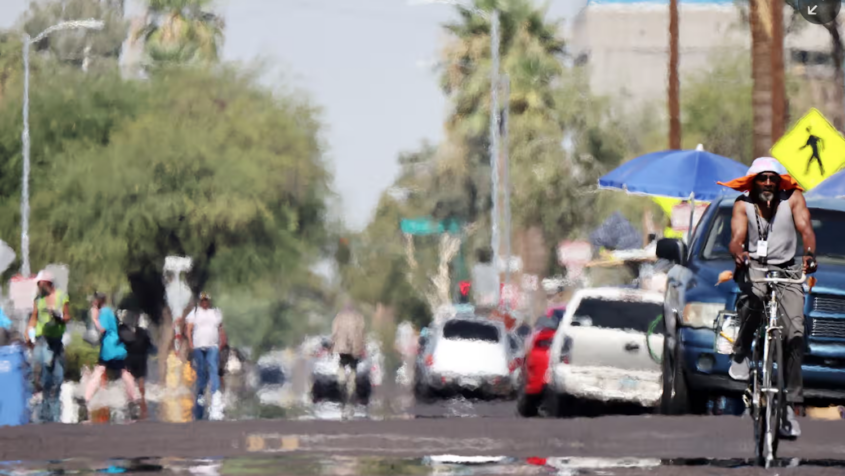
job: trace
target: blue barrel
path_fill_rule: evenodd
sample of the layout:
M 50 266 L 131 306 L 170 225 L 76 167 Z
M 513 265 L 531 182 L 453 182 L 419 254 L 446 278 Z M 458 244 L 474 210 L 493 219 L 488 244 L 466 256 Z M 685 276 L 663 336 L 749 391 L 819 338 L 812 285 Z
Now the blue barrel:
M 0 347 L 0 426 L 16 426 L 30 423 L 30 415 L 28 407 L 30 395 L 28 378 L 29 374 L 29 369 L 25 354 L 25 347 L 17 345 Z

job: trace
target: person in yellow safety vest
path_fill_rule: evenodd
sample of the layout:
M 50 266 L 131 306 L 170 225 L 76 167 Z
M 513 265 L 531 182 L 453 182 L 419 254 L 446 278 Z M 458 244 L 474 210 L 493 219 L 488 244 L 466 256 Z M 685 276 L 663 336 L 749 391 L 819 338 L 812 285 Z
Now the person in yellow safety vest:
M 45 270 L 38 273 L 36 278 L 39 294 L 35 301 L 27 329 L 27 340 L 33 348 L 33 358 L 40 366 L 40 374 L 39 381 L 42 393 L 41 420 L 45 422 L 59 422 L 61 413 L 60 391 L 64 378 L 65 355 L 62 339 L 66 329 L 66 324 L 70 319 L 69 300 L 65 291 L 56 288 L 52 274 Z

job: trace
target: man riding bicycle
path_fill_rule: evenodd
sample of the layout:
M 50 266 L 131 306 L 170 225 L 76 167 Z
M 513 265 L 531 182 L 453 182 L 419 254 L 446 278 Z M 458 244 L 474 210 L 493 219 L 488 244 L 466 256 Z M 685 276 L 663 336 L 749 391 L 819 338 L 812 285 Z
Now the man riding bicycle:
M 746 381 L 750 378 L 749 356 L 753 339 L 763 316 L 763 299 L 767 292 L 766 283 L 751 283 L 750 278 L 764 278 L 767 270 L 781 270 L 790 275 L 813 274 L 818 267 L 815 259 L 816 241 L 809 212 L 801 188 L 778 161 L 764 156 L 755 160 L 745 176 L 723 184 L 743 193 L 734 204 L 731 225 L 732 235 L 729 250 L 737 264 L 737 280 L 740 284 L 741 294 L 737 303 L 737 310 L 741 325 L 734 349 L 729 375 L 736 380 Z M 800 428 L 795 417 L 794 405 L 803 404 L 803 389 L 801 369 L 804 350 L 804 292 L 802 284 L 778 284 L 781 322 L 784 329 L 784 373 L 787 396 L 786 418 L 781 422 L 780 433 L 782 437 L 793 438 L 800 436 Z M 804 241 L 803 265 L 795 263 L 798 232 Z

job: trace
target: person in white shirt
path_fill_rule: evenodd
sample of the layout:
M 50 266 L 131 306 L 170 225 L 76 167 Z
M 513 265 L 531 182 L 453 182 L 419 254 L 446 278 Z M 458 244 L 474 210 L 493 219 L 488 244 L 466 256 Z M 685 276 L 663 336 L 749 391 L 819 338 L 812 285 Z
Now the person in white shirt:
M 187 326 L 186 335 L 194 369 L 197 374 L 197 395 L 194 413 L 197 420 L 202 419 L 204 411 L 205 401 L 204 397 L 206 389 L 210 382 L 212 399 L 209 415 L 212 420 L 222 419 L 222 395 L 220 391 L 219 363 L 220 357 L 219 350 L 221 346 L 226 344 L 226 337 L 224 329 L 222 312 L 218 309 L 211 306 L 211 297 L 206 293 L 201 293 L 199 302 L 199 306 L 189 313 L 186 319 Z

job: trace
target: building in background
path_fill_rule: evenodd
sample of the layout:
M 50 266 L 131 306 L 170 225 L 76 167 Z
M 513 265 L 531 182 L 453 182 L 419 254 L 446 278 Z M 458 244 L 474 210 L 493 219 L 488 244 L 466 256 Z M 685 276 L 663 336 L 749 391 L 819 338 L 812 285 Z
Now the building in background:
M 571 24 L 569 46 L 576 64 L 588 68 L 592 92 L 622 100 L 619 104 L 628 109 L 645 103 L 666 100 L 668 79 L 669 17 L 669 0 L 592 0 L 576 15 Z M 733 50 L 749 51 L 751 38 L 749 26 L 742 19 L 741 12 L 733 0 L 679 0 L 679 62 L 682 97 L 685 78 L 708 67 L 716 54 Z M 794 72 L 833 75 L 832 68 L 812 68 L 807 66 L 826 60 L 830 66 L 830 35 L 824 27 L 800 21 L 806 23 L 785 37 L 784 47 L 786 67 Z M 791 18 L 791 9 L 783 15 L 787 19 Z M 803 70 L 795 70 L 803 61 L 805 66 Z M 823 87 L 817 97 L 824 97 Z

